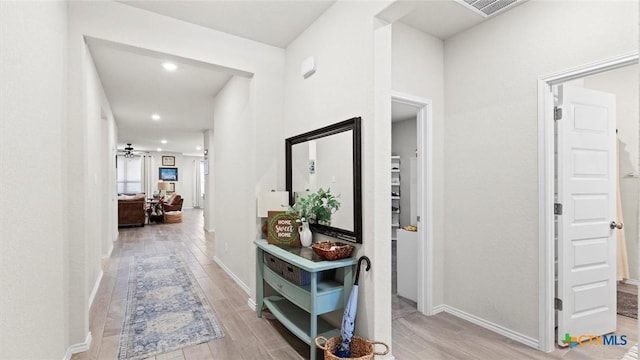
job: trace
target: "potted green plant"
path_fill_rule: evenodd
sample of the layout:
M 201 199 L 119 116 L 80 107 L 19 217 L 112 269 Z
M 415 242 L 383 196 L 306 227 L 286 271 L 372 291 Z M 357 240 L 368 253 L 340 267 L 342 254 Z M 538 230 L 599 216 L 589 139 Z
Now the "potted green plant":
M 304 196 L 297 197 L 294 205 L 289 208 L 289 213 L 297 213 L 297 222 L 302 224 L 300 231 L 302 246 L 307 246 L 311 245 L 311 232 L 309 228 L 309 222 L 325 225 L 329 225 L 331 221 L 331 217 L 340 207 L 340 203 L 337 197 L 332 194 L 329 188 L 325 191 L 321 187 L 317 191 Z

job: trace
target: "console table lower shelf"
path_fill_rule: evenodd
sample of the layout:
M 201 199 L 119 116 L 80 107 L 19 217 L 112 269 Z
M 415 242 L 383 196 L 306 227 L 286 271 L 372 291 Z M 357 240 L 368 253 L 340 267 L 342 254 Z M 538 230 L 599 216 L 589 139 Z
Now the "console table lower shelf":
M 315 349 L 314 341 L 315 337 L 311 338 L 310 330 L 311 328 L 310 314 L 282 297 L 276 296 L 272 296 L 264 299 L 264 304 L 279 321 L 296 336 L 312 347 L 313 352 Z M 340 331 L 321 318 L 318 318 L 317 325 L 317 334 L 329 338 L 340 335 Z
M 319 335 L 329 338 L 339 335 L 340 331 L 319 316 L 345 307 L 352 287 L 353 275 L 353 266 L 357 261 L 351 258 L 332 261 L 318 261 L 309 255 L 311 249 L 284 249 L 273 245 L 269 245 L 266 240 L 256 240 L 256 294 L 257 316 L 261 318 L 263 306 L 267 307 L 275 317 L 279 321 L 296 336 L 310 346 L 310 360 L 316 360 L 315 338 Z M 299 285 L 286 276 L 297 272 L 301 275 L 303 271 L 307 275 L 305 285 Z M 267 285 L 275 291 L 276 295 L 270 296 L 265 296 L 265 289 Z M 342 275 L 339 280 L 335 279 L 335 272 L 338 268 L 342 270 Z

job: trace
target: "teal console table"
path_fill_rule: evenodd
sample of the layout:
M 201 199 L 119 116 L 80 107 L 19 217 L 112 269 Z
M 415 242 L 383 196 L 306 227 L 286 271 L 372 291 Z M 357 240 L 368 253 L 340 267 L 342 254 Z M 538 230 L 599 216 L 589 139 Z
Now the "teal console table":
M 316 352 L 314 341 L 316 336 L 321 335 L 327 338 L 339 335 L 339 330 L 322 319 L 319 315 L 344 308 L 346 306 L 353 282 L 353 267 L 358 259 L 350 258 L 332 261 L 322 261 L 317 259 L 310 248 L 297 248 L 287 249 L 268 244 L 266 240 L 255 240 L 257 261 L 256 272 L 257 317 L 261 317 L 263 306 L 267 307 L 280 322 L 294 334 L 310 346 L 310 360 L 315 360 Z M 310 273 L 310 285 L 298 285 L 291 282 L 269 268 L 264 262 L 264 251 L 272 255 Z M 342 284 L 334 279 L 320 280 L 320 272 L 344 268 Z M 264 297 L 264 283 L 269 284 L 279 295 Z

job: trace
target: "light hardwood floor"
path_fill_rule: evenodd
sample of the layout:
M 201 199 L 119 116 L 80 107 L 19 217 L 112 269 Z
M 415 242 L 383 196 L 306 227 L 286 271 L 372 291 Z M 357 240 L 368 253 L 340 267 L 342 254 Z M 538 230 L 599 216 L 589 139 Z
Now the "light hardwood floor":
M 410 302 L 396 296 L 393 302 L 394 309 L 393 332 L 393 349 L 396 359 L 531 359 L 575 359 L 594 360 L 621 359 L 624 355 L 637 341 L 637 320 L 618 315 L 618 335 L 626 334 L 628 339 L 627 346 L 594 346 L 582 345 L 572 348 L 558 348 L 552 353 L 543 353 L 449 314 L 443 313 L 430 317 L 425 317 L 417 312 Z M 395 314 L 401 314 L 396 319 Z
M 88 352 L 73 355 L 72 360 L 101 359 L 117 359 L 119 340 L 126 304 L 129 265 L 134 255 L 161 253 L 175 250 L 182 255 L 205 293 L 226 333 L 226 337 L 150 358 L 152 360 L 190 360 L 219 359 L 239 360 L 250 359 L 275 359 L 280 360 L 308 358 L 309 348 L 268 314 L 259 319 L 247 304 L 248 295 L 212 260 L 216 250 L 214 235 L 203 231 L 202 210 L 184 210 L 183 223 L 150 225 L 140 228 L 121 228 L 113 253 L 103 264 L 104 275 L 90 313 L 90 330 L 94 339 Z M 397 360 L 433 359 L 620 359 L 632 344 L 625 347 L 579 346 L 571 350 L 559 349 L 550 354 L 542 353 L 448 314 L 425 317 L 394 299 L 393 330 L 393 351 Z M 636 320 L 619 317 L 620 332 L 636 340 Z

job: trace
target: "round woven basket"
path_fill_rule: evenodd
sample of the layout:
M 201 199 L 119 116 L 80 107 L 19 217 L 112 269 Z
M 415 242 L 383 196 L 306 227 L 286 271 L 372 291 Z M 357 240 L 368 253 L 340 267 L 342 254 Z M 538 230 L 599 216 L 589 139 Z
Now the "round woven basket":
M 182 212 L 180 211 L 172 211 L 168 212 L 165 212 L 164 217 L 164 223 L 168 224 L 173 223 L 181 223 L 182 221 Z
M 386 355 L 389 351 L 389 347 L 386 343 L 377 341 L 369 341 L 363 338 L 357 336 L 353 336 L 351 344 L 352 357 L 347 358 L 353 360 L 366 360 L 373 359 L 375 355 Z M 323 336 L 319 336 L 314 339 L 316 346 L 324 351 L 324 360 L 339 360 L 345 358 L 340 358 L 334 355 L 341 342 L 341 337 L 337 336 L 327 339 Z M 375 344 L 379 344 L 385 347 L 384 352 L 375 352 Z M 321 346 L 320 342 L 324 342 Z

